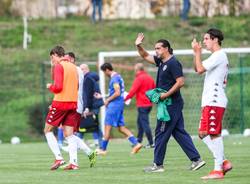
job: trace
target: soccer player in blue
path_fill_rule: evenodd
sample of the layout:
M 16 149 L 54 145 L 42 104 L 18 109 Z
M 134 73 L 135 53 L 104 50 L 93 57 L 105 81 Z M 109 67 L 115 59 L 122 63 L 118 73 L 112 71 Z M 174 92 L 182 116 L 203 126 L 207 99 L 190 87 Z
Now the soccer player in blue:
M 167 40 L 161 39 L 156 42 L 155 47 L 156 56 L 151 56 L 142 46 L 142 44 L 144 37 L 143 33 L 139 33 L 136 39 L 135 44 L 139 53 L 141 57 L 149 63 L 156 65 L 158 68 L 156 84 L 156 87 L 167 91 L 160 94 L 160 99 L 163 100 L 167 98 L 171 98 L 173 104 L 165 105 L 170 117 L 170 120 L 165 122 L 163 121 L 157 120 L 157 123 L 155 131 L 155 139 L 154 160 L 153 165 L 145 168 L 144 171 L 147 172 L 164 172 L 163 164 L 167 147 L 167 144 L 171 135 L 173 136 L 187 156 L 191 161 L 190 170 L 197 170 L 206 164 L 201 158 L 199 154 L 194 145 L 190 136 L 184 128 L 184 121 L 182 111 L 184 103 L 180 92 L 180 88 L 184 85 L 184 80 L 181 63 L 177 60 L 173 54 L 173 50 Z
M 109 63 L 104 63 L 101 67 L 101 69 L 105 74 L 107 76 L 110 78 L 109 87 L 109 95 L 107 99 L 106 99 L 104 103 L 106 108 L 105 121 L 105 126 L 104 135 L 101 147 L 101 149 L 97 150 L 97 154 L 102 155 L 106 155 L 108 143 L 110 138 L 110 134 L 112 127 L 117 127 L 118 131 L 125 135 L 132 144 L 133 146 L 131 153 L 131 154 L 135 154 L 142 148 L 142 144 L 140 144 L 129 129 L 125 127 L 124 119 L 123 115 L 124 105 L 124 82 L 120 74 L 116 73 L 113 69 L 112 65 Z

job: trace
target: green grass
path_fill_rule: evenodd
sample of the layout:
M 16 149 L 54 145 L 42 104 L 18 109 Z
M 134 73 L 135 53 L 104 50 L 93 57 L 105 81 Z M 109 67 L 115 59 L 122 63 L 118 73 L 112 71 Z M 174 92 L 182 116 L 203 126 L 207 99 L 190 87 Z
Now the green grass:
M 212 157 L 205 145 L 201 141 L 195 140 L 195 143 L 203 158 L 207 163 L 205 167 L 197 171 L 191 171 L 187 170 L 190 163 L 179 146 L 175 141 L 170 140 L 165 161 L 165 173 L 143 173 L 142 169 L 152 163 L 153 153 L 153 149 L 143 149 L 136 155 L 131 156 L 129 153 L 131 148 L 126 140 L 111 140 L 108 149 L 108 155 L 97 158 L 97 165 L 93 168 L 89 168 L 88 158 L 82 153 L 78 153 L 80 169 L 76 171 L 67 171 L 59 170 L 50 172 L 49 168 L 54 159 L 46 143 L 27 143 L 18 145 L 0 144 L 0 156 L 1 160 L 0 169 L 0 184 L 42 184 L 46 183 L 53 184 L 66 184 L 70 183 L 79 184 L 128 184 L 132 183 L 141 184 L 168 184 L 183 183 L 188 184 L 205 183 L 199 178 L 207 174 L 213 167 L 213 162 Z M 206 183 L 235 184 L 245 184 L 249 183 L 250 174 L 249 170 L 250 156 L 250 138 L 238 137 L 229 137 L 225 138 L 225 155 L 233 162 L 233 170 L 227 174 L 223 180 L 215 181 L 207 181 Z M 68 159 L 67 154 L 65 152 L 65 159 Z
M 49 20 L 41 19 L 35 19 L 29 20 L 29 33 L 32 34 L 32 42 L 25 51 L 22 48 L 23 27 L 21 18 L 7 17 L 0 17 L 0 76 L 1 80 L 0 91 L 0 139 L 5 141 L 9 140 L 11 136 L 19 136 L 28 141 L 34 141 L 38 137 L 34 135 L 28 123 L 29 115 L 28 109 L 39 103 L 42 104 L 42 91 L 47 89 L 42 89 L 42 70 L 41 63 L 49 60 L 48 54 L 50 49 L 58 44 L 63 45 L 67 51 L 72 51 L 76 53 L 78 63 L 85 61 L 97 61 L 98 52 L 103 51 L 112 51 L 135 50 L 134 44 L 134 40 L 138 32 L 144 32 L 146 36 L 144 45 L 146 49 L 153 49 L 153 45 L 158 39 L 163 38 L 169 39 L 174 49 L 181 49 L 190 48 L 190 43 L 194 35 L 200 40 L 204 31 L 211 27 L 219 27 L 224 33 L 226 37 L 222 47 L 250 47 L 250 41 L 249 33 L 250 27 L 250 16 L 240 16 L 238 17 L 218 17 L 208 18 L 190 17 L 188 26 L 182 26 L 179 22 L 179 17 L 158 17 L 155 19 L 149 19 L 131 20 L 127 19 L 119 20 L 106 20 L 99 24 L 92 24 L 88 18 L 84 17 L 70 17 L 66 19 L 53 19 Z M 186 94 L 185 101 L 185 107 L 191 107 L 191 112 L 184 111 L 188 128 L 191 124 L 195 128 L 198 120 L 190 120 L 189 115 L 196 113 L 198 118 L 199 111 L 189 102 L 194 102 L 197 92 L 193 93 L 188 89 L 195 88 L 196 83 L 186 79 L 188 85 L 183 93 Z M 230 99 L 235 99 L 233 104 L 237 109 L 234 108 L 227 113 L 234 115 L 229 122 L 239 127 L 237 123 L 241 122 L 238 117 L 240 108 L 238 97 L 240 95 L 234 93 L 239 91 L 239 81 L 236 77 L 231 84 L 229 79 L 228 91 Z M 128 126 L 132 129 L 136 129 L 135 122 L 136 112 L 136 108 L 127 108 L 131 111 L 126 113 L 127 118 L 126 121 Z M 180 57 L 180 60 L 185 68 L 192 66 L 192 57 Z M 246 116 L 245 120 L 249 119 L 249 101 L 247 97 L 247 91 L 244 99 Z M 238 57 L 234 55 L 230 61 L 230 67 L 239 67 Z M 131 71 L 130 78 L 125 80 L 126 91 L 131 85 L 133 75 Z M 141 59 L 135 58 L 126 59 L 127 63 L 142 61 Z M 249 56 L 244 61 L 244 66 L 249 66 Z M 50 77 L 48 69 L 45 74 L 47 83 Z M 232 127 L 236 134 L 240 132 L 239 128 Z M 248 81 L 250 77 L 245 76 L 244 81 Z M 248 85 L 244 90 L 249 91 Z M 245 121 L 248 126 L 250 125 L 249 121 Z M 33 122 L 42 124 L 45 122 Z M 113 59 L 117 62 L 118 58 Z M 154 126 L 155 121 L 151 122 Z M 123 71 L 124 74 L 129 72 Z

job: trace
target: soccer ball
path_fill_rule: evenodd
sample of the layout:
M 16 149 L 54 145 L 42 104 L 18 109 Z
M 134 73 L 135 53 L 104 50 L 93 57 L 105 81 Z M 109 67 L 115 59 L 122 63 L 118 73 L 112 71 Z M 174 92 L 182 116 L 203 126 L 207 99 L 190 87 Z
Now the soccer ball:
M 245 129 L 243 135 L 246 137 L 250 136 L 250 129 Z
M 20 142 L 20 138 L 15 136 L 16 137 L 12 137 L 11 140 L 11 144 L 20 144 L 21 140 Z
M 229 136 L 229 131 L 227 129 L 223 129 L 221 134 L 223 137 L 228 136 Z

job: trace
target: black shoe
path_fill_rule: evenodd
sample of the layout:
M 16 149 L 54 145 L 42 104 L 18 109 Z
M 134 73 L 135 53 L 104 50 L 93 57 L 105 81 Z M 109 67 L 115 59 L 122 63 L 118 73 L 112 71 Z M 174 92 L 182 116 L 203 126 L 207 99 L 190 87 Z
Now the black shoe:
M 156 146 L 153 144 L 147 144 L 147 145 L 143 147 L 146 149 L 154 148 Z
M 164 172 L 164 168 L 163 165 L 157 166 L 154 162 L 153 165 L 145 168 L 144 169 L 143 171 L 147 173 L 160 172 Z
M 206 163 L 206 162 L 200 159 L 197 161 L 193 161 L 191 164 L 190 168 L 189 169 L 193 171 L 197 170 L 204 166 Z

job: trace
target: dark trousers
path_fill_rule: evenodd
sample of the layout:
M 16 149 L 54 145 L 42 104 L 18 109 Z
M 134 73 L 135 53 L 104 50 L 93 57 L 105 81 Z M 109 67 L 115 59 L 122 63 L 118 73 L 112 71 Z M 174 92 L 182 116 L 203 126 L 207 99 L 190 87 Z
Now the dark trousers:
M 96 16 L 95 18 L 96 14 L 96 10 L 98 6 L 98 11 L 99 21 L 103 20 L 102 19 L 102 0 L 92 0 L 93 8 L 92 17 L 92 21 L 95 22 L 96 22 Z
M 185 21 L 188 19 L 188 14 L 190 9 L 191 3 L 190 5 L 190 0 L 183 0 L 183 8 L 181 14 L 181 18 L 184 22 Z
M 156 165 L 163 165 L 164 160 L 167 147 L 167 144 L 171 135 L 173 136 L 187 156 L 191 161 L 195 161 L 199 159 L 201 157 L 200 156 L 194 145 L 192 140 L 189 134 L 185 131 L 184 126 L 184 121 L 182 111 L 183 105 L 181 104 L 174 104 L 167 107 L 171 120 L 167 122 L 165 122 L 157 121 L 157 125 L 155 131 L 155 140 L 154 159 L 154 163 L 156 163 Z
M 138 113 L 137 122 L 138 130 L 137 141 L 141 143 L 143 139 L 143 138 L 144 131 L 148 140 L 148 142 L 151 146 L 153 143 L 153 139 L 151 130 L 149 120 L 149 114 L 152 108 L 153 107 L 138 107 Z

